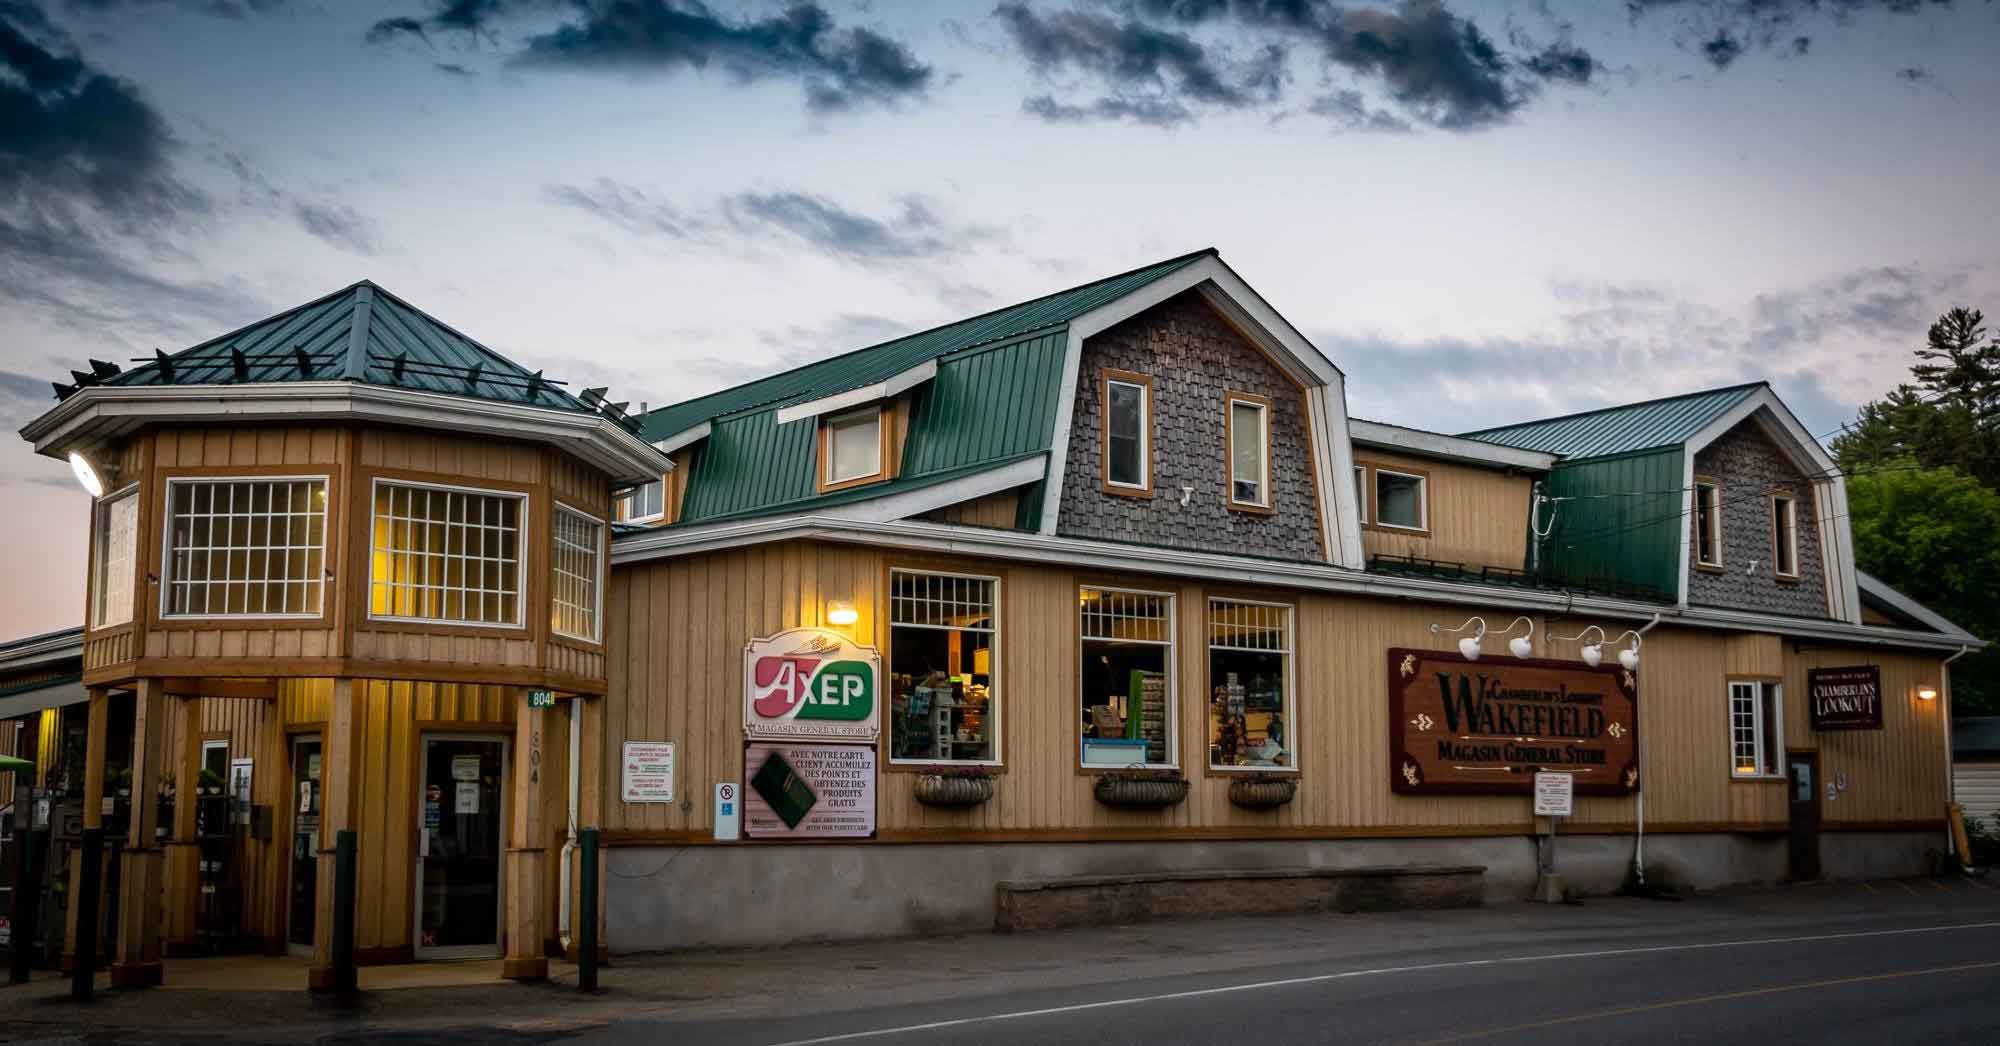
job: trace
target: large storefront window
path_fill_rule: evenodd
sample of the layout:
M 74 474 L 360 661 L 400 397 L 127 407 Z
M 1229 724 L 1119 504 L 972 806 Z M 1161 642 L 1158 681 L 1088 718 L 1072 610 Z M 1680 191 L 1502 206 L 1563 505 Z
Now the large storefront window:
M 90 624 L 93 629 L 131 622 L 133 615 L 137 529 L 137 485 L 124 492 L 104 499 L 97 505 L 94 568 L 92 583 Z
M 1208 747 L 1211 768 L 1295 768 L 1293 718 L 1291 711 L 1291 610 L 1289 606 L 1219 599 L 1209 602 L 1209 664 Z
M 891 576 L 890 672 L 891 680 L 891 759 L 896 761 L 989 763 L 998 761 L 999 711 L 996 688 L 997 582 L 994 578 L 897 570 Z
M 1171 594 L 1103 588 L 1080 588 L 1080 627 L 1081 761 L 1089 767 L 1176 766 L 1175 711 L 1172 695 L 1174 598 Z
M 324 594 L 324 557 L 327 481 L 323 478 L 287 478 L 263 480 L 172 480 L 169 489 L 168 551 L 163 610 L 167 616 L 316 616 L 321 612 Z
M 519 627 L 522 623 L 521 531 L 526 499 L 523 495 L 380 481 L 375 485 L 371 547 L 370 615 L 382 618 Z

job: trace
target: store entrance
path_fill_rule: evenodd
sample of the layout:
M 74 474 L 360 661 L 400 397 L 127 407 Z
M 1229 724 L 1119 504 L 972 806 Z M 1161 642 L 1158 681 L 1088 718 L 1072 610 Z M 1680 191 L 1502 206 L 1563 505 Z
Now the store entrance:
M 291 743 L 291 786 L 285 798 L 293 812 L 290 840 L 290 888 L 288 901 L 287 946 L 290 953 L 310 957 L 313 951 L 317 905 L 317 882 L 321 803 L 322 742 L 317 734 L 296 736 Z
M 421 783 L 417 803 L 420 831 L 415 880 L 418 886 L 416 941 L 417 957 L 435 959 L 492 957 L 501 954 L 502 895 L 500 877 L 505 826 L 505 772 L 509 744 L 503 739 L 434 734 L 424 736 Z
M 1820 825 L 1819 787 L 1817 779 L 1817 759 L 1814 753 L 1793 752 L 1788 755 L 1789 822 L 1789 850 L 1791 879 L 1795 881 L 1817 880 L 1821 875 L 1818 834 Z

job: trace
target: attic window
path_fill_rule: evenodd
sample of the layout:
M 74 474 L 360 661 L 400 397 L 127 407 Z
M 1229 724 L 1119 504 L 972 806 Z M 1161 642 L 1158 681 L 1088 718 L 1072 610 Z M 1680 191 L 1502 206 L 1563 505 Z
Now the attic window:
M 1714 481 L 1700 480 L 1695 484 L 1696 512 L 1697 563 L 1701 567 L 1720 568 L 1723 564 L 1722 553 L 1721 509 L 1718 486 Z
M 1797 579 L 1799 575 L 1796 500 L 1788 495 L 1775 495 L 1771 498 L 1775 574 L 1782 579 Z
M 820 429 L 821 490 L 828 490 L 883 479 L 885 458 L 883 412 L 880 406 L 871 406 L 863 409 L 832 417 L 824 421 Z

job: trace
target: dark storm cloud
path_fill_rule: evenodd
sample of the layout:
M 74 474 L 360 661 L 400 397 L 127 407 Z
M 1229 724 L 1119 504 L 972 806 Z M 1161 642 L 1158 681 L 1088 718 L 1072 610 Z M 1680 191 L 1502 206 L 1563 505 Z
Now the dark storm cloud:
M 1733 34 L 1726 29 L 1720 29 L 1711 37 L 1702 43 L 1701 50 L 1704 58 L 1718 69 L 1728 68 L 1744 51 L 1744 44 Z
M 809 108 L 818 113 L 844 110 L 868 103 L 889 103 L 923 96 L 935 79 L 935 72 L 900 42 L 865 28 L 839 28 L 828 10 L 812 2 L 794 4 L 767 18 L 736 20 L 716 13 L 695 0 L 581 0 L 575 19 L 528 41 L 515 62 L 538 67 L 643 72 L 703 71 L 713 68 L 742 83 L 792 79 L 802 86 Z
M 420 17 L 409 15 L 382 18 L 373 24 L 364 36 L 368 43 L 385 43 L 402 36 L 412 36 L 430 43 L 429 31 L 434 30 L 462 33 L 477 37 L 490 38 L 497 36 L 502 22 L 513 16 L 570 7 L 570 0 L 432 0 L 430 12 Z
M 1097 13 L 1070 10 L 1039 14 L 1022 3 L 1004 3 L 993 12 L 1013 44 L 1034 70 L 1045 76 L 1076 72 L 1095 76 L 1125 99 L 1136 93 L 1138 98 L 1174 102 L 1182 100 L 1225 108 L 1241 108 L 1271 100 L 1280 85 L 1283 51 L 1271 49 L 1241 68 L 1228 68 L 1225 60 L 1183 33 L 1154 27 L 1133 19 L 1117 19 Z

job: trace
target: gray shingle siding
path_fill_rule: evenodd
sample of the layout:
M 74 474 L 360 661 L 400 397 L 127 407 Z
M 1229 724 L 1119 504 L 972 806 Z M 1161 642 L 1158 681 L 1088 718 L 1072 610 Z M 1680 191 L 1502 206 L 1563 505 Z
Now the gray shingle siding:
M 1714 479 L 1721 484 L 1723 571 L 1698 570 L 1690 553 L 1689 604 L 1804 617 L 1827 617 L 1827 605 L 1818 521 L 1811 482 L 1752 421 L 1745 421 L 1697 454 L 1693 473 L 1699 478 Z M 1797 507 L 1799 580 L 1778 581 L 1775 574 L 1771 492 L 1774 488 L 1791 490 Z M 1690 517 L 1690 535 L 1694 534 L 1695 517 Z
M 1264 356 L 1223 321 L 1198 295 L 1190 291 L 1087 340 L 1082 350 L 1057 532 L 1066 536 L 1313 561 L 1322 559 L 1306 417 L 1300 391 Z M 1144 374 L 1152 379 L 1153 498 L 1134 498 L 1108 494 L 1102 491 L 1100 372 L 1106 368 Z M 1271 514 L 1229 510 L 1225 482 L 1225 396 L 1229 392 L 1251 393 L 1271 399 Z M 1181 505 L 1182 487 L 1194 488 L 1187 505 Z

